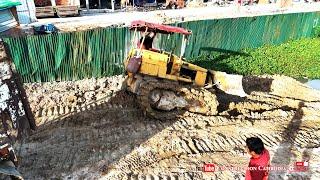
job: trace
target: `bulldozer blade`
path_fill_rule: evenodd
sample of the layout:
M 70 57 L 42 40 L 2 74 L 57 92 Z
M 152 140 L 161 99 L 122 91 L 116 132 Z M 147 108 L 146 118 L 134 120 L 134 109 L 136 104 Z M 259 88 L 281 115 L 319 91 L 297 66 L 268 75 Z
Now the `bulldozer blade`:
M 18 179 L 23 180 L 23 179 L 22 175 L 18 172 L 14 164 L 10 161 L 0 161 L 0 174 L 8 175 L 9 176 L 13 176 Z
M 228 94 L 236 95 L 242 97 L 248 96 L 247 95 L 243 88 L 242 81 L 243 77 L 242 75 L 238 75 L 228 74 L 224 72 L 214 71 L 210 70 L 210 72 L 213 76 L 213 82 L 216 87 L 221 90 Z

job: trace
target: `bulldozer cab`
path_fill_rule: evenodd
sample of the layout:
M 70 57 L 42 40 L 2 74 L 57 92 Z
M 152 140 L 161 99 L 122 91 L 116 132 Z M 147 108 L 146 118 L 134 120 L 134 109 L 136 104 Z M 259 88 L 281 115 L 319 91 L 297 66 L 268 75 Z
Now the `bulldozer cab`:
M 152 40 L 150 39 L 153 39 L 157 33 L 164 34 L 175 34 L 173 33 L 181 34 L 183 35 L 182 42 L 181 56 L 182 55 L 183 55 L 187 38 L 190 34 L 191 36 L 191 31 L 178 27 L 168 26 L 170 25 L 164 25 L 146 22 L 144 21 L 134 21 L 131 23 L 130 30 L 134 30 L 134 33 L 133 40 L 136 38 L 137 32 L 142 32 L 144 33 L 142 38 L 140 40 L 139 46 L 136 48 L 142 48 L 144 43 L 152 43 Z
M 156 24 L 143 21 L 133 21 L 131 25 L 130 30 L 134 31 L 132 40 L 131 45 L 131 49 L 125 63 L 125 66 L 128 74 L 131 76 L 138 73 L 172 80 L 192 83 L 194 82 L 198 85 L 203 86 L 205 82 L 207 70 L 198 66 L 193 65 L 189 63 L 183 61 L 183 57 L 185 50 L 187 42 L 188 37 L 192 32 L 182 28 L 165 25 Z M 162 50 L 154 49 L 152 46 L 153 38 L 159 33 L 168 35 L 172 34 L 177 33 L 182 35 L 182 41 L 180 53 L 181 54 L 177 55 L 173 54 L 173 50 L 170 52 L 166 52 Z M 141 32 L 142 36 L 138 42 L 139 43 L 135 43 L 139 32 Z

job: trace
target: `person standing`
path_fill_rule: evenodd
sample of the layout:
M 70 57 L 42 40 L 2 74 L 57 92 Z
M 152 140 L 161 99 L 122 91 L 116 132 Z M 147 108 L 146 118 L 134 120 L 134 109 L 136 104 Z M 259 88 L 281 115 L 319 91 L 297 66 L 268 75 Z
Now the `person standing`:
M 246 139 L 246 149 L 249 155 L 251 156 L 248 168 L 246 171 L 245 180 L 267 180 L 268 178 L 268 168 L 270 165 L 270 156 L 268 150 L 264 148 L 264 145 L 261 139 L 257 137 L 251 137 Z

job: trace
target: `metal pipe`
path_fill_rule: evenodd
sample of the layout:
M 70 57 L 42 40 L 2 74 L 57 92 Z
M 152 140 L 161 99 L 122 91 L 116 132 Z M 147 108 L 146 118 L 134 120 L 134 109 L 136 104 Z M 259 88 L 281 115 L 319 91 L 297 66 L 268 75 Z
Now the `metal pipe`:
M 131 49 L 133 47 L 134 41 L 136 37 L 137 32 L 137 28 L 135 28 L 134 34 L 132 39 L 131 42 Z
M 115 1 L 113 0 L 111 0 L 112 12 L 116 11 L 115 10 L 115 3 L 114 5 Z
M 181 48 L 180 53 L 180 59 L 182 59 L 182 55 L 183 56 L 185 52 L 186 44 L 187 39 L 185 35 L 183 35 L 182 40 Z
M 147 30 L 145 30 L 143 38 L 141 43 L 140 44 L 139 51 L 138 52 L 138 56 L 142 55 L 141 54 L 142 46 L 144 42 L 145 38 L 148 28 L 147 26 L 146 29 Z
M 56 4 L 55 0 L 51 0 L 51 6 L 56 6 Z M 27 2 L 27 4 L 28 4 L 28 3 Z
M 86 8 L 88 12 L 89 10 L 89 0 L 86 0 Z

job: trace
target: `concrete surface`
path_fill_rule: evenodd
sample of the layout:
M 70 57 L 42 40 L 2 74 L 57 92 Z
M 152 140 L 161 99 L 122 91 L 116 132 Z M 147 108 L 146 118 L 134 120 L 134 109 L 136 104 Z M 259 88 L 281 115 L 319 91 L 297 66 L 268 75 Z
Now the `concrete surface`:
M 129 25 L 132 20 L 141 20 L 150 21 L 158 23 L 170 23 L 186 21 L 190 21 L 208 19 L 216 19 L 229 18 L 244 17 L 268 15 L 304 12 L 313 12 L 320 11 L 320 2 L 316 3 L 296 3 L 287 8 L 281 8 L 275 4 L 262 5 L 244 6 L 231 5 L 225 7 L 209 6 L 205 7 L 189 8 L 170 10 L 158 10 L 146 12 L 136 12 L 138 11 L 126 12 L 102 13 L 90 14 L 79 17 L 57 18 L 53 18 L 39 19 L 39 22 L 31 24 L 32 25 L 48 23 L 54 23 L 61 31 L 73 31 L 90 29 L 100 27 L 106 27 L 112 25 Z

